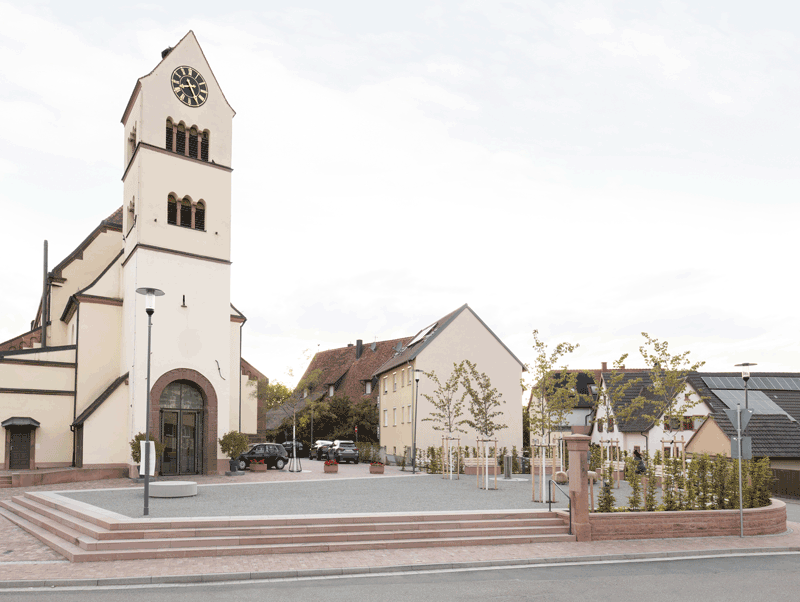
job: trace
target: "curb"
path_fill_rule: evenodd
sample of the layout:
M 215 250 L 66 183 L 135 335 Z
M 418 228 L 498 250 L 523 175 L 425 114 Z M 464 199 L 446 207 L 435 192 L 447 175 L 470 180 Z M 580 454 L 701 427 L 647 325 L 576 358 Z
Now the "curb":
M 584 556 L 478 561 L 459 563 L 437 563 L 372 567 L 351 567 L 232 573 L 213 573 L 209 574 L 81 579 L 18 580 L 0 581 L 0 590 L 69 587 L 104 587 L 206 583 L 240 581 L 299 579 L 321 577 L 343 577 L 368 574 L 405 573 L 446 570 L 462 570 L 567 564 L 574 563 L 610 563 L 643 560 L 661 560 L 708 556 L 774 555 L 800 552 L 800 546 L 787 547 L 734 548 L 711 550 L 683 551 L 672 551 L 594 556 Z

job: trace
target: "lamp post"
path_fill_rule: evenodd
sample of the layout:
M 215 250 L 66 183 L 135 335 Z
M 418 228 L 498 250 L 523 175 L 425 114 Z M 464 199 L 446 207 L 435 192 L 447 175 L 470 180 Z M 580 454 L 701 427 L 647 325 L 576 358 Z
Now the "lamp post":
M 414 369 L 416 385 L 415 391 L 413 423 L 412 440 L 412 474 L 415 474 L 416 462 L 416 441 L 417 421 L 418 399 L 419 377 L 418 373 L 425 372 L 420 369 Z
M 741 407 L 737 403 L 737 424 L 738 456 L 738 481 L 739 495 L 740 517 L 740 537 L 744 537 L 743 530 L 743 504 L 742 481 L 742 440 L 743 434 L 741 412 Z M 755 363 L 743 363 L 735 365 L 741 368 L 742 373 L 742 377 L 745 383 L 745 409 L 748 409 L 748 382 L 750 378 L 750 366 L 755 366 Z
M 150 465 L 150 376 L 151 335 L 152 317 L 154 312 L 155 302 L 155 296 L 164 296 L 164 292 L 155 288 L 143 287 L 136 289 L 136 293 L 145 296 L 146 306 L 146 311 L 148 318 L 147 370 L 146 385 L 146 415 L 145 438 L 145 453 L 144 462 L 145 470 L 144 493 L 144 505 L 143 512 L 144 516 L 149 515 L 149 487 Z

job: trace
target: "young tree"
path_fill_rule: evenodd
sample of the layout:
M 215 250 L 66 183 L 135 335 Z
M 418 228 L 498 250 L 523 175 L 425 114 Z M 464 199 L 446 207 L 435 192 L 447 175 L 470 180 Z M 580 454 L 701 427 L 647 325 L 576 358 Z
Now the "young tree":
M 532 382 L 522 384 L 524 391 L 531 389 L 538 399 L 532 400 L 535 406 L 529 409 L 530 433 L 539 433 L 543 438 L 556 428 L 564 424 L 566 418 L 578 403 L 577 384 L 578 372 L 570 372 L 565 364 L 559 370 L 557 364 L 580 346 L 565 342 L 558 344 L 550 353 L 544 342 L 539 339 L 538 330 L 533 330 L 536 358 L 532 366 L 526 365 Z
M 639 349 L 641 355 L 649 369 L 649 374 L 651 383 L 648 387 L 649 396 L 638 396 L 630 406 L 642 411 L 642 416 L 655 422 L 663 418 L 671 427 L 676 424 L 681 425 L 677 430 L 681 428 L 684 415 L 701 401 L 700 396 L 693 399 L 686 392 L 688 375 L 700 369 L 706 363 L 702 361 L 692 363 L 689 359 L 690 351 L 673 355 L 669 350 L 667 342 L 650 337 L 648 333 L 642 332 L 645 342 Z
M 469 400 L 469 408 L 472 419 L 464 419 L 458 424 L 467 424 L 485 437 L 489 437 L 497 431 L 507 428 L 507 425 L 495 422 L 496 418 L 503 415 L 498 409 L 504 402 L 500 393 L 491 384 L 490 378 L 484 373 L 479 373 L 476 365 L 468 360 L 462 362 L 464 369 L 460 380 L 466 392 L 466 396 Z
M 443 385 L 434 371 L 422 373 L 436 384 L 436 388 L 432 394 L 422 393 L 422 396 L 430 402 L 434 408 L 427 417 L 420 419 L 424 421 L 430 421 L 434 423 L 432 429 L 445 432 L 451 435 L 455 432 L 467 432 L 459 426 L 464 423 L 460 418 L 463 413 L 463 403 L 467 393 L 463 392 L 458 396 L 458 390 L 464 375 L 465 363 L 458 364 L 454 362 L 452 372 Z

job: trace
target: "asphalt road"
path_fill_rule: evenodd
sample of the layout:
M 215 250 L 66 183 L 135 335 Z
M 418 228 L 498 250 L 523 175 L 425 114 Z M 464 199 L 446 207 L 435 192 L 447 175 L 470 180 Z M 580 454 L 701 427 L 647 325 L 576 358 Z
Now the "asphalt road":
M 503 569 L 431 572 L 400 575 L 296 580 L 176 586 L 101 588 L 0 593 L 1 599 L 25 601 L 57 600 L 61 602 L 138 602 L 195 602 L 200 596 L 205 601 L 263 602 L 274 600 L 379 600 L 383 602 L 439 602 L 452 600 L 467 601 L 518 602 L 522 601 L 571 602 L 612 600 L 616 602 L 657 602 L 696 601 L 709 602 L 796 601 L 800 596 L 800 554 L 689 559 L 663 561 L 608 563 Z

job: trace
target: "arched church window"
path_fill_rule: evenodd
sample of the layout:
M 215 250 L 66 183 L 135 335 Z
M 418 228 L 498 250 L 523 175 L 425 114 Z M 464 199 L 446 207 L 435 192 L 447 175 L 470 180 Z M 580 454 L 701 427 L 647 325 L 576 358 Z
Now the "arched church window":
M 189 156 L 193 158 L 198 158 L 198 132 L 197 128 L 193 126 L 189 132 Z
M 177 225 L 177 216 L 178 212 L 177 207 L 177 198 L 173 195 L 169 195 L 168 200 L 168 205 L 167 220 L 168 224 Z
M 192 201 L 187 197 L 182 200 L 180 208 L 180 221 L 178 225 L 182 227 L 191 228 L 192 226 Z
M 195 206 L 195 210 L 194 229 L 199 230 L 205 230 L 205 205 L 203 201 L 199 201 Z
M 202 161 L 208 162 L 209 153 L 210 137 L 210 131 L 206 130 L 202 132 L 201 156 L 200 157 Z
M 186 127 L 182 123 L 177 126 L 177 138 L 176 142 L 175 151 L 179 154 L 185 154 L 186 150 Z
M 174 151 L 174 125 L 171 118 L 167 118 L 166 123 L 166 129 L 165 146 L 166 150 L 170 151 Z

